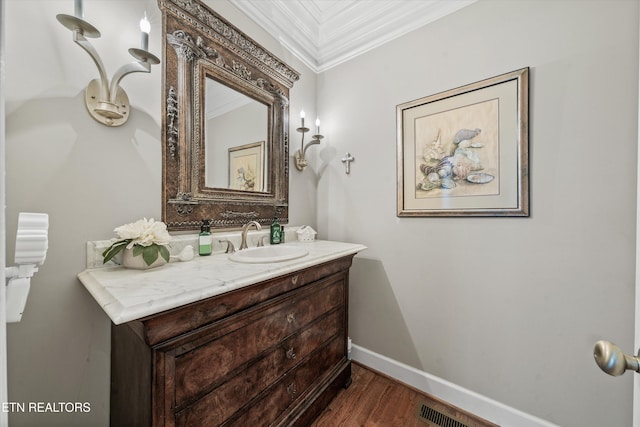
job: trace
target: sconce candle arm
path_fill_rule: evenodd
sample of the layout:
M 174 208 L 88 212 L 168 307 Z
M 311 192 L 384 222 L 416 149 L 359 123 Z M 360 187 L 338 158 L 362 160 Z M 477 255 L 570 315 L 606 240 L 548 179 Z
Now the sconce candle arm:
M 131 73 L 138 72 L 150 72 L 150 64 L 141 62 L 131 62 L 133 63 L 126 64 L 120 67 L 113 76 L 109 88 L 109 98 L 110 102 L 114 103 L 116 96 L 118 87 L 121 80 L 127 75 Z
M 108 90 L 108 79 L 105 68 L 101 59 L 98 53 L 80 29 L 75 29 L 73 32 L 73 41 L 89 54 L 98 69 L 100 77 L 101 85 L 101 95 L 102 99 L 106 99 L 109 95 Z
M 309 132 L 310 129 L 306 127 L 304 127 L 304 119 L 302 119 L 303 126 L 296 129 L 296 131 L 301 133 L 302 134 L 301 141 L 301 152 L 303 151 L 304 147 L 304 137 L 307 132 Z
M 312 137 L 312 141 L 310 142 L 305 146 L 304 147 L 302 152 L 304 157 L 305 154 L 307 150 L 310 146 L 320 144 L 323 137 L 322 135 L 315 135 Z
M 130 54 L 140 61 L 138 61 L 123 65 L 118 69 L 112 78 L 109 90 L 109 98 L 111 103 L 115 102 L 119 84 L 123 77 L 131 73 L 138 72 L 142 72 L 149 73 L 153 64 L 157 64 L 161 61 L 152 54 L 144 50 L 132 48 L 133 49 L 129 49 Z

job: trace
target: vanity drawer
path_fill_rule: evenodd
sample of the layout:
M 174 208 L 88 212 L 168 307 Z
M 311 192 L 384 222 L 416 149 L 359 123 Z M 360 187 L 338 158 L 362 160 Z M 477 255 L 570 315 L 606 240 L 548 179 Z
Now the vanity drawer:
M 177 426 L 200 425 L 219 425 L 232 416 L 297 364 L 305 361 L 307 357 L 336 337 L 340 337 L 344 341 L 345 332 L 342 328 L 344 313 L 344 308 L 340 308 L 323 317 L 304 330 L 281 343 L 273 350 L 238 374 L 192 404 L 178 411 L 175 416 Z
M 346 285 L 343 280 L 326 281 L 292 294 L 278 303 L 260 307 L 238 316 L 233 316 L 226 321 L 211 326 L 200 332 L 192 342 L 183 344 L 176 350 L 175 361 L 175 407 L 180 408 L 197 399 L 228 380 L 228 376 L 233 375 L 278 346 L 282 346 L 285 340 L 300 331 L 325 314 L 343 306 Z M 344 310 L 340 310 L 343 322 L 345 317 Z
M 285 375 L 270 388 L 265 390 L 260 397 L 241 413 L 220 426 L 225 427 L 270 426 L 280 425 L 287 426 L 277 421 L 284 416 L 286 409 L 296 404 L 298 400 L 313 392 L 318 392 L 315 389 L 322 379 L 330 374 L 346 360 L 345 347 L 344 349 L 345 337 L 342 333 L 324 347 L 319 349 L 293 371 Z
M 143 332 L 145 341 L 148 345 L 157 345 L 194 330 L 233 315 L 287 293 L 296 290 L 321 279 L 333 276 L 346 278 L 352 262 L 351 256 L 340 259 L 302 270 L 239 289 L 211 298 L 158 314 L 141 320 L 139 327 Z

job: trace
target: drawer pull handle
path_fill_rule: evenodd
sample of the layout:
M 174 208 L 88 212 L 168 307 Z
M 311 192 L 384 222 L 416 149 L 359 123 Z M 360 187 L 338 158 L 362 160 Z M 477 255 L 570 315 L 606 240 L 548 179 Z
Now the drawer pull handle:
M 294 322 L 296 320 L 295 318 L 295 314 L 293 313 L 288 313 L 286 317 L 287 322 L 290 323 Z
M 293 399 L 297 393 L 296 385 L 293 383 L 287 386 L 287 391 L 288 393 L 291 397 Z
M 294 276 L 291 279 L 293 284 L 296 285 L 298 280 L 298 275 Z
M 292 347 L 287 350 L 286 355 L 287 359 L 288 359 L 292 360 L 296 358 L 296 355 L 293 347 Z

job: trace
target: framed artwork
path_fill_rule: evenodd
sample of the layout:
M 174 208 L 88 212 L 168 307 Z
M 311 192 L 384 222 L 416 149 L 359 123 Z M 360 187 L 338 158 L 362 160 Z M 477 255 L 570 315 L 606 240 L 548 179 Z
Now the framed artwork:
M 397 213 L 398 217 L 425 216 L 529 216 L 528 165 L 528 67 L 397 106 Z
M 234 190 L 255 191 L 264 191 L 264 173 L 265 141 L 259 142 L 228 148 L 229 158 L 229 188 Z

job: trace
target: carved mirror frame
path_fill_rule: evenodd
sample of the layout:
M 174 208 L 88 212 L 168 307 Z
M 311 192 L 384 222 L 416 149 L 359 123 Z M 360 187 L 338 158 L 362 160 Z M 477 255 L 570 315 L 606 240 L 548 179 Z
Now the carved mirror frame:
M 163 89 L 162 133 L 163 149 L 162 218 L 170 230 L 198 230 L 204 218 L 210 220 L 212 228 L 236 228 L 253 219 L 264 225 L 272 223 L 275 215 L 280 223 L 288 223 L 289 137 L 289 90 L 299 78 L 299 74 L 208 7 L 199 0 L 157 0 L 163 16 Z M 265 191 L 258 192 L 207 187 L 205 183 L 205 146 L 204 142 L 205 116 L 205 83 L 207 78 L 211 78 L 266 105 L 268 109 L 268 159 Z

